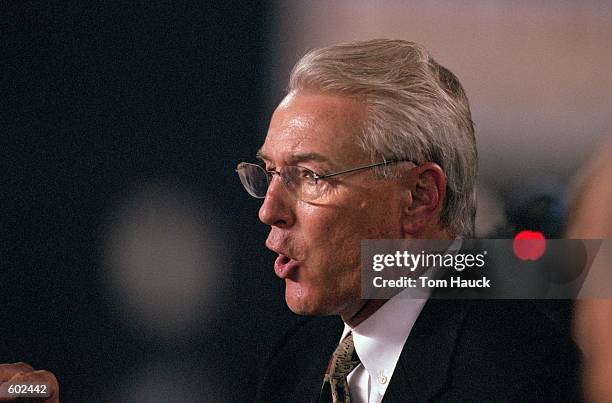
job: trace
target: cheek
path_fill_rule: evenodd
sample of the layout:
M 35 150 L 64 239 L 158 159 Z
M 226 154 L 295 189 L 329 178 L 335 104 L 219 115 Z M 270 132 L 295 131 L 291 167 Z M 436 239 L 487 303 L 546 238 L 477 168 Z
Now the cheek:
M 376 200 L 376 196 L 372 196 L 374 202 L 361 202 L 358 208 L 345 212 L 345 216 L 350 218 L 345 229 L 359 238 L 359 240 L 368 239 L 398 238 L 402 235 L 400 230 L 401 226 L 399 211 L 394 204 L 386 200 Z
M 351 261 L 359 260 L 361 239 L 401 238 L 400 224 L 398 210 L 393 202 L 387 198 L 381 200 L 379 195 L 372 194 L 368 196 L 373 202 L 367 200 L 343 202 L 342 207 L 334 206 L 317 206 L 305 204 L 299 209 L 300 232 L 307 247 L 312 256 L 317 255 L 322 259 L 327 260 L 347 259 Z
M 323 283 L 329 283 L 328 277 L 340 276 L 346 267 L 355 265 L 355 260 L 360 258 L 360 236 L 355 233 L 355 229 L 360 227 L 359 223 L 356 224 L 353 217 L 322 207 L 311 215 L 302 215 L 303 220 L 300 230 L 303 239 L 311 269 L 309 275 L 315 276 Z
M 313 232 L 305 233 L 306 239 L 310 240 L 310 246 L 314 254 L 322 264 L 332 268 L 346 268 L 360 265 L 361 243 L 363 239 L 395 238 L 399 236 L 393 231 L 393 227 L 387 223 L 385 217 L 371 216 L 365 211 L 356 209 L 344 211 L 335 217 L 323 217 L 308 230 Z

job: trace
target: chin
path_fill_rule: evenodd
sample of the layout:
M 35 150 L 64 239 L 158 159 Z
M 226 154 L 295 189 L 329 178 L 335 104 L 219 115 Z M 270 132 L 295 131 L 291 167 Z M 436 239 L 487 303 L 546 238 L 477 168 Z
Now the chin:
M 329 312 L 328 310 L 322 309 L 313 308 L 301 305 L 291 303 L 287 300 L 287 305 L 290 310 L 294 313 L 298 315 L 305 316 L 325 316 L 337 314 L 334 312 Z
M 285 300 L 288 307 L 295 314 L 307 316 L 320 315 L 319 309 L 316 308 L 316 303 L 314 307 L 309 301 L 302 299 L 297 299 L 294 297 L 286 296 Z
M 303 308 L 305 307 L 297 306 L 287 301 L 287 305 L 290 310 L 295 314 L 303 316 L 316 316 L 317 314 L 312 312 L 311 310 L 305 309 Z
M 288 308 L 295 314 L 307 316 L 320 316 L 333 314 L 333 312 L 329 312 L 329 307 L 326 307 L 324 303 L 320 299 L 313 295 L 307 292 L 304 292 L 303 288 L 287 287 L 285 293 L 285 298 Z
M 330 303 L 330 301 L 323 301 L 322 299 L 312 298 L 301 298 L 297 299 L 293 296 L 286 295 L 285 301 L 289 309 L 295 314 L 305 316 L 321 316 L 340 315 L 340 309 L 335 305 Z

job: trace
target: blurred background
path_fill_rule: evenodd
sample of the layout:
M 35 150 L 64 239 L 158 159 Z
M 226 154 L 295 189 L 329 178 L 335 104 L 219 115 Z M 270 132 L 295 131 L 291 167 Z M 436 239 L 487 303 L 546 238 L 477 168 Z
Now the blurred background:
M 272 273 L 274 255 L 263 247 L 268 230 L 256 218 L 260 202 L 245 193 L 234 171 L 237 162 L 251 160 L 263 140 L 270 114 L 283 96 L 291 66 L 310 48 L 341 42 L 379 37 L 403 38 L 424 44 L 438 61 L 458 75 L 470 98 L 480 155 L 480 189 L 477 231 L 481 237 L 512 237 L 522 229 L 537 229 L 552 239 L 562 236 L 576 174 L 594 152 L 609 149 L 612 124 L 612 6 L 609 1 L 447 1 L 420 2 L 321 1 L 280 1 L 261 4 L 199 1 L 107 2 L 65 1 L 55 5 L 40 1 L 2 2 L 0 6 L 0 143 L 2 171 L 0 270 L 0 362 L 28 361 L 35 367 L 51 369 L 59 378 L 64 401 L 248 401 L 254 392 L 255 374 L 272 343 L 295 319 L 284 305 L 282 284 Z

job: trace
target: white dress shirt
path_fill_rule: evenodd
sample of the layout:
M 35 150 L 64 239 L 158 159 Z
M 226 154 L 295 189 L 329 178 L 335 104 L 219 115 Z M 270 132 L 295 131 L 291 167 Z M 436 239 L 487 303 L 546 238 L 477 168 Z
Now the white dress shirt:
M 389 300 L 369 317 L 354 328 L 345 324 L 341 340 L 352 330 L 354 345 L 361 362 L 347 377 L 352 402 L 359 403 L 380 403 L 389 384 L 405 343 L 427 299 L 415 299 L 407 294 L 411 291 L 407 289 L 399 293 Z M 460 249 L 462 241 L 459 237 L 448 247 L 447 252 L 453 253 Z
M 427 299 L 413 299 L 409 297 L 401 297 L 405 290 L 389 300 L 368 318 L 353 329 L 345 324 L 342 339 L 352 330 L 354 345 L 361 362 L 347 377 L 352 402 L 359 403 L 380 403 L 392 376 L 404 345 L 413 326 Z

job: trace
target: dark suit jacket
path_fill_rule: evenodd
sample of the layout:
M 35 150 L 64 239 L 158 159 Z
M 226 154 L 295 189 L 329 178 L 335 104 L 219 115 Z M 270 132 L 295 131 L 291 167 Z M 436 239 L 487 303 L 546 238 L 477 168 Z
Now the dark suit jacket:
M 529 301 L 507 300 L 428 300 L 417 320 L 404 347 L 382 402 L 426 402 L 431 401 L 554 402 L 579 400 L 579 352 L 573 341 Z M 344 325 L 338 317 L 310 317 L 303 319 L 292 329 L 272 355 L 266 367 L 258 389 L 257 402 L 304 402 L 317 401 L 326 365 L 339 340 Z

